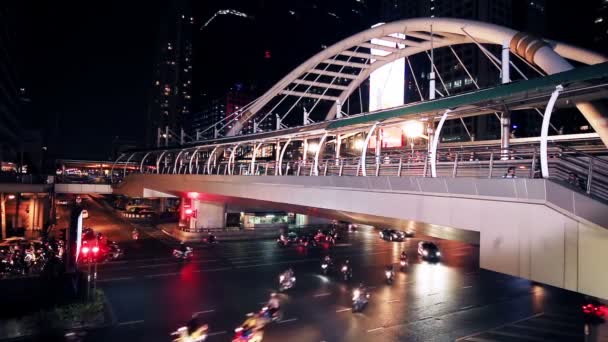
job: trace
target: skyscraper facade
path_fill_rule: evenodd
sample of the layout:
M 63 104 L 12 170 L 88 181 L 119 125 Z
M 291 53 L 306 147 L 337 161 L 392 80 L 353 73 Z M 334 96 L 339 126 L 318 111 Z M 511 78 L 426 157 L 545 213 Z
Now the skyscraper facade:
M 162 145 L 166 143 L 170 144 L 179 143 L 182 129 L 187 130 L 191 123 L 192 101 L 192 54 L 193 46 L 192 41 L 195 21 L 191 10 L 189 0 L 172 0 L 161 24 L 159 54 L 155 70 L 155 75 L 149 111 L 149 127 L 154 143 Z
M 608 0 L 596 0 L 598 4 L 593 21 L 593 43 L 597 50 L 604 53 L 608 53 Z

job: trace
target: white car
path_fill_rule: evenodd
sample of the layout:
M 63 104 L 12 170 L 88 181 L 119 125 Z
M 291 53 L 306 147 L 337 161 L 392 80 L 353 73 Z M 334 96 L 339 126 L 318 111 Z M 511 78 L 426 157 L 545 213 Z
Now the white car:
M 83 209 L 81 213 L 82 213 L 82 218 L 85 219 L 89 217 L 89 214 L 87 210 L 85 209 Z

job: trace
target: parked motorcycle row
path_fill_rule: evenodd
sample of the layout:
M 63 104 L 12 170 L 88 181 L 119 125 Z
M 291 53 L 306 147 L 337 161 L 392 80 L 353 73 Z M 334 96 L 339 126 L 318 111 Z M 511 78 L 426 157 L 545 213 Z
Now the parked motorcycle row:
M 34 275 L 39 274 L 50 265 L 55 265 L 62 264 L 64 246 L 63 241 L 51 241 L 45 242 L 37 240 L 35 241 L 29 241 L 22 238 L 15 238 L 12 242 L 0 249 L 0 277 L 4 278 L 14 276 Z

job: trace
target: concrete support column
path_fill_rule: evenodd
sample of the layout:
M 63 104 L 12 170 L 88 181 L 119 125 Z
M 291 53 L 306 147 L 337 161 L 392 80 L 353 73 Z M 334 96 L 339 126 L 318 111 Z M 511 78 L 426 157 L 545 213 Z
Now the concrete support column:
M 380 158 L 381 160 L 382 140 L 382 128 L 379 128 L 376 133 L 375 146 L 375 158 L 376 164 L 380 164 L 381 162 Z
M 296 226 L 317 225 L 331 224 L 332 220 L 324 218 L 317 217 L 303 214 L 296 214 L 295 221 Z
M 302 159 L 303 165 L 306 165 L 308 150 L 308 141 L 309 140 L 305 139 L 303 141 L 303 154 Z
M 435 132 L 434 123 L 431 119 L 427 124 L 427 134 L 428 138 L 427 143 L 427 153 L 430 153 Z
M 501 160 L 505 160 L 509 159 L 509 154 L 511 127 L 511 115 L 510 111 L 506 110 L 502 112 L 501 117 Z
M 203 202 L 199 200 L 192 200 L 192 208 L 197 211 L 197 217 L 194 219 L 195 223 L 195 228 L 199 229 L 220 228 L 224 228 L 226 224 L 226 203 L 207 202 Z
M 340 162 L 340 152 L 342 140 L 341 141 L 341 136 L 339 133 L 337 136 L 336 134 L 335 147 L 335 165 L 338 166 L 339 166 Z
M 165 212 L 167 208 L 167 198 L 159 198 L 159 203 L 158 210 L 161 214 Z

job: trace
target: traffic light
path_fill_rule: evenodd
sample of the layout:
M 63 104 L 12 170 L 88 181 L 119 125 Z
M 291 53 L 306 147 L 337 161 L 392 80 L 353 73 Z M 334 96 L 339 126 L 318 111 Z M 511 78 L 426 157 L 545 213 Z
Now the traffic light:
M 608 308 L 604 305 L 600 304 L 596 302 L 597 303 L 589 303 L 582 306 L 583 315 L 586 323 L 595 325 L 600 324 L 605 322 L 604 318 L 608 313 Z
M 90 250 L 89 247 L 85 246 L 81 249 L 83 255 L 86 257 L 88 254 Z
M 197 209 L 193 209 L 189 206 L 184 206 L 184 216 L 186 219 L 193 218 L 197 218 L 198 212 L 198 210 Z

